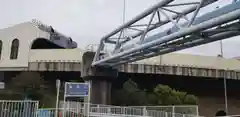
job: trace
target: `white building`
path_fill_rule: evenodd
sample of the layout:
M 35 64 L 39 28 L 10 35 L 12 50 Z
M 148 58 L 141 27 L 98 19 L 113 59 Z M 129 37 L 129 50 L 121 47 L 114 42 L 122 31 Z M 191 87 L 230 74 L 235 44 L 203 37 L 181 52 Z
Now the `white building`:
M 50 49 L 69 48 L 75 48 L 77 47 L 77 43 L 73 41 L 70 37 L 67 37 L 61 34 L 56 31 L 50 26 L 45 25 L 35 20 L 31 21 L 33 22 L 27 22 L 3 29 L 0 30 L 0 67 L 9 68 L 15 68 L 28 67 L 29 57 L 31 48 L 32 49 Z

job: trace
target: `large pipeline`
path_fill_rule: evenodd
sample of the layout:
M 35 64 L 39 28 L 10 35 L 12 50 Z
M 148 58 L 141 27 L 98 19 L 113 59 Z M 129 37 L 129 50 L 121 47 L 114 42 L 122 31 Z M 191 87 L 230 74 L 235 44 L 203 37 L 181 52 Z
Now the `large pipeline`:
M 159 37 L 162 35 L 156 34 L 158 35 L 151 36 L 151 38 L 155 38 L 155 40 L 140 45 L 131 49 L 128 49 L 124 51 L 108 57 L 98 61 L 93 62 L 92 66 L 93 65 L 96 65 L 101 63 L 106 62 L 110 60 L 119 58 L 126 55 L 137 52 L 143 50 L 145 50 L 151 47 L 156 46 L 169 41 L 177 39 L 184 36 L 189 35 L 193 33 L 197 33 L 197 32 L 212 28 L 213 27 L 218 26 L 225 23 L 233 21 L 239 18 L 240 16 L 240 2 L 236 2 L 238 3 L 228 5 L 224 7 L 217 9 L 213 12 L 217 13 L 225 11 L 224 10 L 224 9 L 228 11 L 223 13 L 226 13 L 219 16 L 214 15 L 215 17 L 206 21 L 199 24 L 197 24 L 188 28 L 184 29 L 163 37 Z M 148 58 L 150 57 L 145 57 Z
M 235 4 L 231 4 L 226 6 L 213 11 L 214 12 L 210 12 L 205 14 L 201 16 L 196 18 L 193 22 L 192 25 L 197 25 L 203 22 L 205 22 L 209 20 L 220 16 L 224 14 L 226 14 L 235 10 L 239 9 L 240 7 L 240 1 L 236 2 Z M 144 41 L 137 42 L 138 45 L 144 44 L 152 41 L 155 40 L 163 38 L 165 36 L 169 35 L 168 32 L 174 33 L 180 30 L 178 27 L 175 26 L 166 31 L 158 33 L 145 39 L 144 40 Z M 134 47 L 133 45 L 129 45 L 125 46 L 123 45 L 121 49 L 120 47 L 120 51 L 124 51 Z M 189 23 L 185 23 L 180 26 L 184 27 L 188 25 L 188 24 Z

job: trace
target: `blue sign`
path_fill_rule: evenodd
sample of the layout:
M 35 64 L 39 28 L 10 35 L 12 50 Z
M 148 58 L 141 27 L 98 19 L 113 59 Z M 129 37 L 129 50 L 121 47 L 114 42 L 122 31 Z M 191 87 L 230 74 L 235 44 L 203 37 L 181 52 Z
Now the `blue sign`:
M 76 83 L 66 82 L 65 87 L 66 85 L 65 91 L 65 95 L 68 97 L 72 97 L 70 96 L 75 97 L 84 97 L 89 95 L 89 84 L 87 83 Z

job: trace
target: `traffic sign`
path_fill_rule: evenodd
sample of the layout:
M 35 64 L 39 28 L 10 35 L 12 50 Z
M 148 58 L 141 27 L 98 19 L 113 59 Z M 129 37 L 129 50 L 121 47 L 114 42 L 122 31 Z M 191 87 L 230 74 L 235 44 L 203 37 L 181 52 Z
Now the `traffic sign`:
M 65 96 L 68 97 L 84 97 L 89 95 L 89 83 L 79 83 L 73 82 L 75 83 L 71 82 L 66 82 L 65 87 Z

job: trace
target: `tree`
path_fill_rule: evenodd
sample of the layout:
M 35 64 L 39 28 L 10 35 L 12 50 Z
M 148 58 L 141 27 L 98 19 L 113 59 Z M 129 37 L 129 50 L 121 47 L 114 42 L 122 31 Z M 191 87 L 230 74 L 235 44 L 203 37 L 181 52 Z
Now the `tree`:
M 50 82 L 45 81 L 41 75 L 37 72 L 21 72 L 21 73 L 17 75 L 18 76 L 12 78 L 11 82 L 6 86 L 8 90 L 10 90 L 15 93 L 19 93 L 17 94 L 21 95 L 22 99 L 25 98 L 27 98 L 33 100 L 40 100 L 40 105 L 42 105 L 46 104 L 47 103 L 44 103 L 48 101 L 48 105 L 50 101 L 48 100 L 54 97 L 53 95 L 53 91 L 49 89 L 55 89 Z
M 138 88 L 136 83 L 131 80 L 127 80 L 129 81 L 126 81 L 123 85 L 122 89 L 118 90 L 113 92 L 113 103 L 118 105 L 119 104 L 126 106 L 129 105 L 140 105 L 138 104 L 145 102 L 143 101 L 145 96 L 144 93 L 146 92 L 143 92 L 139 89 Z
M 41 77 L 39 73 L 35 72 L 21 72 L 20 74 L 15 77 L 13 77 L 9 85 L 8 85 L 11 90 L 15 92 L 19 92 L 20 93 L 24 96 L 32 95 L 33 92 L 37 92 L 43 90 L 43 88 L 45 88 L 44 84 L 44 80 Z
M 188 94 L 185 92 L 181 92 L 171 88 L 169 86 L 165 85 L 163 85 L 159 84 L 154 90 L 154 91 L 158 98 L 158 104 L 163 105 L 196 105 L 198 104 L 198 100 L 196 96 L 189 94 Z M 196 109 L 190 108 L 175 108 L 175 112 L 180 113 L 195 113 Z M 170 110 L 166 110 L 164 111 L 168 111 Z
M 190 95 L 185 92 L 181 92 L 171 88 L 169 86 L 165 85 L 163 85 L 159 84 L 159 86 L 158 84 L 154 90 L 155 93 L 158 97 L 159 101 L 158 101 L 159 103 L 157 104 L 168 105 L 194 105 L 198 104 L 198 99 L 194 95 Z
M 113 101 L 115 104 L 122 105 L 127 105 L 138 106 L 145 105 L 143 106 L 150 105 L 194 105 L 198 104 L 197 96 L 196 98 L 194 95 L 190 95 L 185 92 L 181 92 L 171 88 L 169 86 L 160 84 L 156 86 L 153 90 L 154 91 L 140 90 L 135 82 L 131 80 L 127 80 L 123 85 L 122 89 L 118 90 L 113 93 Z

